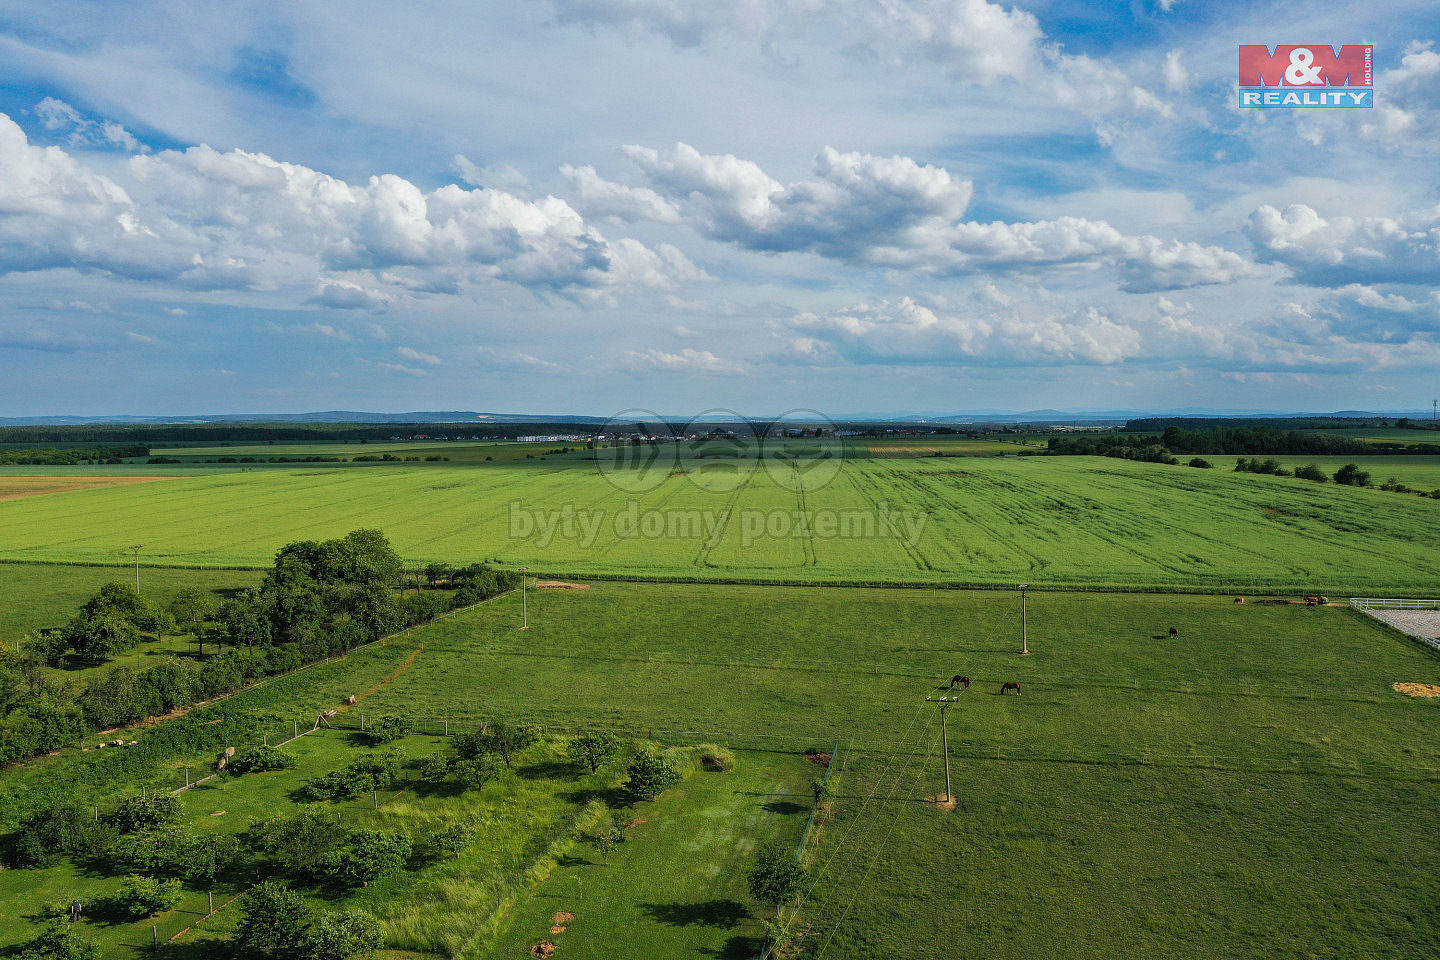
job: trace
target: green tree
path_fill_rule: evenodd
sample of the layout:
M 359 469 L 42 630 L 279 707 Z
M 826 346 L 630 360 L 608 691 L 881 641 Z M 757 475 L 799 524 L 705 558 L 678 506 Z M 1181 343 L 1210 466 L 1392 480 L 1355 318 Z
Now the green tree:
M 159 880 L 148 876 L 132 875 L 124 879 L 114 899 L 120 910 L 136 920 L 149 917 L 174 907 L 180 900 L 182 890 L 180 880 Z
M 96 943 L 83 936 L 68 919 L 51 920 L 43 933 L 23 946 L 17 956 L 17 960 L 100 960 L 100 949 Z
M 332 870 L 336 876 L 360 883 L 364 886 L 386 874 L 403 868 L 412 856 L 412 843 L 405 833 L 391 833 L 377 830 L 361 829 L 351 834 L 347 845 L 332 858 Z
M 348 840 L 348 832 L 336 815 L 318 810 L 302 810 L 288 817 L 278 816 L 252 824 L 247 836 L 251 849 L 270 860 L 284 870 L 295 875 L 317 877 L 324 873 L 327 865 Z
M 167 793 L 126 798 L 110 819 L 123 834 L 174 824 L 180 818 L 182 806 L 179 797 Z
M 505 773 L 507 768 L 503 764 L 494 754 L 483 754 L 473 759 L 462 759 L 455 762 L 449 769 L 449 773 L 468 790 L 482 790 L 486 784 L 496 780 Z
M 350 910 L 341 912 L 326 912 L 311 928 L 300 949 L 301 955 L 309 960 L 348 960 L 355 957 L 367 957 L 384 944 L 378 919 L 364 910 Z
M 254 886 L 241 901 L 242 917 L 238 926 L 238 941 L 248 952 L 290 952 L 299 950 L 304 943 L 310 926 L 310 916 L 302 898 L 279 880 L 267 880 Z
M 754 899 L 767 906 L 778 907 L 790 901 L 799 892 L 806 878 L 806 871 L 796 860 L 793 849 L 782 840 L 773 840 L 757 848 L 745 876 L 748 889 Z
M 627 778 L 623 787 L 632 797 L 642 800 L 652 800 L 663 790 L 681 781 L 682 775 L 673 763 L 649 746 L 641 746 L 626 768 Z
M 201 624 L 213 618 L 217 610 L 213 595 L 210 591 L 195 587 L 183 587 L 176 593 L 169 606 L 168 610 L 178 626 L 198 636 Z
M 456 736 L 453 746 L 463 759 L 473 759 L 484 754 L 498 754 L 508 768 L 515 755 L 536 742 L 540 735 L 536 726 L 515 724 L 500 721 L 490 724 L 483 733 Z
M 408 718 L 397 716 L 382 716 L 367 723 L 366 732 L 372 741 L 378 744 L 388 743 L 402 738 L 411 734 L 414 729 L 414 722 Z
M 449 824 L 432 826 L 422 835 L 422 844 L 437 858 L 442 855 L 458 856 L 473 840 L 476 830 L 475 825 L 467 820 Z
M 567 746 L 568 753 L 573 761 L 587 765 L 592 774 L 616 755 L 620 747 L 620 740 L 613 734 L 602 732 L 591 732 L 578 735 L 570 740 Z
M 222 872 L 244 861 L 242 847 L 237 837 L 227 834 L 210 834 L 190 838 L 183 848 L 182 861 L 185 877 L 192 882 L 210 883 Z
M 132 620 L 113 610 L 104 610 L 91 615 L 77 615 L 62 630 L 66 644 L 81 658 L 93 663 L 101 663 L 118 654 L 134 648 L 140 641 L 140 630 Z

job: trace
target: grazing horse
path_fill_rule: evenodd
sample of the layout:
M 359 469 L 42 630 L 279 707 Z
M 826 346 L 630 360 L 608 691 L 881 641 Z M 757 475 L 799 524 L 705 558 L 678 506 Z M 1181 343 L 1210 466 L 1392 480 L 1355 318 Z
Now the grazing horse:
M 970 677 L 961 675 L 955 675 L 950 682 L 950 689 L 953 689 L 957 686 L 961 686 L 965 691 L 969 689 L 971 682 Z
M 1169 639 L 1175 640 L 1179 638 L 1179 632 L 1178 628 L 1172 626 L 1169 630 Z
M 1021 683 L 1014 681 L 1007 681 L 1002 684 L 1002 688 L 999 694 L 1003 695 L 1008 691 L 1013 689 L 1017 695 L 1021 695 Z

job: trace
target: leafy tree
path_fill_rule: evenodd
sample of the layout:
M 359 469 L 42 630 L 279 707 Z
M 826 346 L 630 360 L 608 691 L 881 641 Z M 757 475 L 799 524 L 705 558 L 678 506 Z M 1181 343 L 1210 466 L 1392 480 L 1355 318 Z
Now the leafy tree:
M 178 626 L 197 634 L 201 624 L 213 618 L 217 611 L 213 595 L 209 591 L 196 587 L 183 587 L 176 593 L 169 606 L 168 611 Z
M 308 960 L 348 960 L 355 957 L 367 957 L 384 944 L 378 919 L 364 910 L 350 910 L 341 912 L 327 912 L 312 926 L 301 947 L 301 954 Z
M 242 848 L 238 838 L 228 834 L 212 834 L 189 838 L 183 850 L 183 865 L 186 878 L 191 881 L 209 883 L 219 874 L 242 860 Z
M 182 805 L 179 798 L 170 794 L 156 794 L 147 796 L 127 798 L 116 812 L 109 818 L 122 833 L 130 833 L 142 830 L 148 830 L 175 823 L 180 818 Z
M 499 778 L 507 769 L 494 754 L 483 754 L 473 759 L 462 759 L 455 762 L 450 768 L 449 773 L 468 790 L 482 790 L 486 784 Z
M 624 788 L 632 797 L 643 800 L 652 800 L 663 790 L 681 781 L 682 775 L 673 763 L 646 744 L 636 754 L 627 766 Z
M 111 853 L 116 861 L 128 869 L 148 874 L 173 872 L 184 862 L 186 847 L 190 839 L 183 829 L 175 826 L 164 826 L 123 835 L 116 842 Z
M 134 648 L 140 641 L 140 630 L 133 621 L 112 610 L 105 610 L 92 615 L 79 615 L 71 620 L 62 631 L 66 644 L 76 652 L 77 656 L 93 663 L 101 663 L 117 654 Z
M 484 753 L 499 754 L 507 767 L 511 766 L 515 755 L 536 742 L 539 737 L 539 729 L 532 725 L 511 724 L 502 721 L 490 724 L 484 733 L 464 738 L 457 738 L 456 748 L 467 760 Z
M 475 825 L 467 820 L 450 824 L 431 826 L 422 836 L 422 844 L 436 856 L 443 855 L 458 856 L 472 841 L 476 830 Z
M 408 718 L 397 716 L 382 716 L 368 723 L 366 732 L 371 739 L 378 744 L 388 743 L 402 738 L 411 734 L 414 729 L 414 722 Z
M 279 880 L 267 880 L 254 886 L 242 900 L 242 916 L 238 928 L 238 941 L 248 952 L 290 952 L 299 950 L 305 942 L 310 925 L 310 916 L 302 898 Z
M 567 747 L 568 754 L 575 762 L 587 765 L 592 774 L 616 755 L 620 747 L 620 740 L 613 734 L 601 732 L 592 732 L 579 735 L 571 739 Z
M 363 828 L 352 833 L 346 846 L 331 859 L 332 870 L 336 876 L 359 882 L 364 886 L 386 874 L 403 868 L 409 860 L 412 852 L 412 843 L 405 833 L 391 833 Z
M 172 908 L 179 902 L 182 891 L 180 880 L 159 880 L 148 876 L 132 875 L 123 880 L 120 888 L 114 899 L 119 909 L 134 919 L 149 917 Z
M 788 902 L 798 893 L 806 878 L 806 870 L 797 862 L 792 848 L 782 840 L 773 840 L 758 848 L 746 873 L 746 882 L 752 897 L 761 903 L 774 908 Z
M 316 810 L 302 810 L 291 816 L 279 816 L 252 824 L 247 837 L 252 849 L 291 874 L 314 877 L 323 875 L 327 864 L 348 839 L 347 829 L 335 815 Z
M 84 936 L 66 919 L 53 919 L 39 936 L 25 944 L 17 955 L 17 960 L 100 960 L 100 950 L 98 945 Z
M 57 804 L 28 818 L 13 837 L 10 858 L 16 866 L 48 867 L 56 863 L 64 856 L 93 856 L 100 853 L 113 842 L 115 831 L 109 824 L 95 821 L 91 810 L 68 804 Z

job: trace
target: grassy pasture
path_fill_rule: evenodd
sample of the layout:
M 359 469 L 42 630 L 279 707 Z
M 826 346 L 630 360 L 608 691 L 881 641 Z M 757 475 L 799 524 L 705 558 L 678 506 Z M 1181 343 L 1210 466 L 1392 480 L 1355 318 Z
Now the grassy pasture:
M 867 459 L 846 461 L 835 475 L 798 483 L 742 462 L 683 464 L 653 489 L 633 494 L 616 487 L 589 461 L 572 456 L 471 468 L 446 464 L 361 470 L 321 468 L 200 473 L 161 484 L 137 484 L 0 502 L 0 560 L 123 564 L 125 544 L 143 542 L 146 565 L 262 566 L 291 539 L 336 537 L 358 527 L 381 527 L 408 561 L 498 560 L 560 575 L 631 575 L 712 579 L 1004 584 L 1019 582 L 1154 589 L 1178 587 L 1239 591 L 1418 592 L 1433 590 L 1435 580 L 1424 571 L 1438 504 L 1422 498 L 1249 475 L 1094 458 Z
M 939 436 L 910 438 L 856 438 L 854 443 L 869 451 L 870 455 L 877 457 L 987 456 L 1002 456 L 1015 453 L 1028 448 L 1044 448 L 1044 442 L 1017 438 L 1007 441 L 978 438 Z
M 1438 852 L 1428 814 L 1440 760 L 1433 730 L 1440 702 L 1397 695 L 1392 682 L 1440 680 L 1440 659 L 1344 608 L 1233 604 L 1228 597 L 1043 592 L 1029 598 L 1030 657 L 1018 656 L 1019 597 L 1005 592 L 601 583 L 586 591 L 531 591 L 529 631 L 518 631 L 519 597 L 512 595 L 351 657 L 278 680 L 237 700 L 248 710 L 303 716 L 358 691 L 366 714 L 397 713 L 460 725 L 501 717 L 572 727 L 670 731 L 788 752 L 846 742 L 842 794 L 815 850 L 818 880 L 800 915 L 821 957 L 931 956 L 956 937 L 986 956 L 1104 956 L 1122 942 L 1133 956 L 1426 955 L 1440 947 L 1433 909 L 1440 882 L 1426 866 Z M 606 939 L 691 944 L 668 955 L 724 949 L 751 929 L 726 901 L 739 895 L 695 882 L 697 812 L 724 805 L 735 821 L 748 786 L 712 803 L 704 791 L 740 781 L 704 774 L 686 784 L 696 803 L 662 797 L 655 810 L 661 844 L 625 846 L 598 868 L 588 848 L 574 849 L 533 897 L 519 900 L 499 944 L 532 944 L 536 923 L 564 908 L 578 920 L 557 942 L 578 956 L 602 954 Z M 439 927 L 424 927 L 432 905 L 479 909 L 437 878 L 435 886 L 375 887 L 346 900 L 384 913 L 397 946 L 432 951 Z M 950 743 L 962 805 L 953 815 L 918 802 L 942 788 L 934 697 L 957 671 L 975 682 L 950 714 Z M 0 775 L 0 792 L 26 789 L 31 776 L 61 776 L 65 756 Z M 613 927 L 570 905 L 567 883 L 619 918 Z M 196 817 L 265 800 L 196 795 Z M 424 815 L 406 796 L 385 805 L 378 816 Z M 1023 697 L 998 695 L 1001 680 L 1022 681 Z

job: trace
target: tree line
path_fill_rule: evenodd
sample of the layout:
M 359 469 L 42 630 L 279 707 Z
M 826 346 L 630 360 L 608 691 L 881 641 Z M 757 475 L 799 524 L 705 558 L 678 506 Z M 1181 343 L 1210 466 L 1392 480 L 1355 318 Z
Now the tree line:
M 1049 438 L 1047 452 L 1057 455 L 1093 455 L 1154 462 L 1171 463 L 1175 454 L 1266 456 L 1296 455 L 1319 456 L 1361 456 L 1388 453 L 1440 454 L 1440 445 L 1428 444 L 1402 445 L 1402 449 L 1388 449 L 1386 445 L 1374 444 L 1343 436 L 1295 430 L 1283 431 L 1267 426 L 1239 428 L 1224 426 L 1193 430 L 1171 425 L 1159 434 L 1084 434 Z
M 47 447 L 0 449 L 0 465 L 72 466 L 85 464 L 120 463 L 126 458 L 145 457 L 150 454 L 150 448 L 142 443 L 121 446 L 101 447 L 61 448 Z
M 407 627 L 425 623 L 448 611 L 479 602 L 517 587 L 519 575 L 477 564 L 457 569 L 433 563 L 415 583 L 419 591 L 396 596 L 402 561 L 379 530 L 358 530 L 336 540 L 295 542 L 282 547 L 261 584 L 218 603 L 206 589 L 182 588 L 167 606 L 158 605 L 119 580 L 103 586 L 62 628 L 26 638 L 19 652 L 0 648 L 0 766 L 73 743 L 90 732 L 165 713 L 234 690 L 258 679 L 347 651 Z M 199 658 L 172 657 L 142 671 L 120 664 L 83 685 L 68 681 L 49 667 L 101 665 L 131 650 L 147 638 L 160 639 L 177 631 L 197 637 Z

